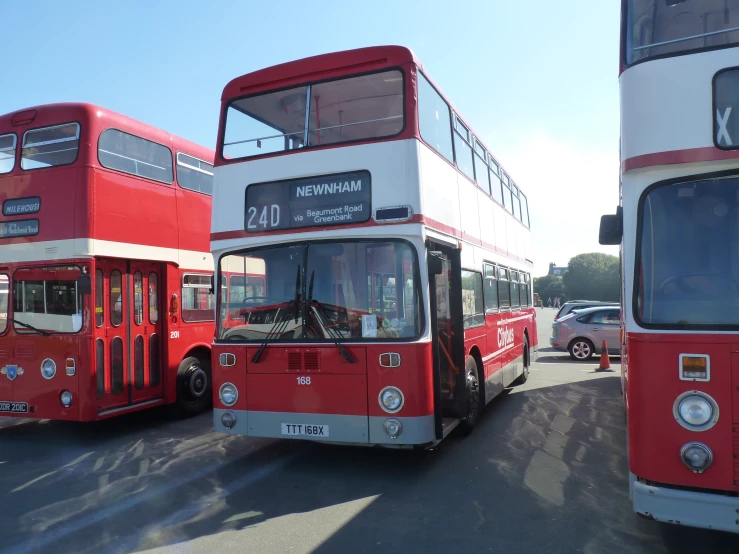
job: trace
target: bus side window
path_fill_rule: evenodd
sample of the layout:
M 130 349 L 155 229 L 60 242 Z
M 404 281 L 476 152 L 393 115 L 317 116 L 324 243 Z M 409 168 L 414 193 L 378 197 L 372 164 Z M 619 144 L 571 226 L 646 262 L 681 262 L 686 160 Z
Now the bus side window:
M 507 269 L 499 268 L 498 292 L 499 304 L 501 310 L 505 310 L 510 309 L 511 305 L 510 288 L 508 280 L 509 278 L 509 273 Z
M 109 284 L 110 290 L 110 320 L 112 325 L 116 327 L 120 326 L 123 320 L 122 311 L 122 276 L 120 270 L 112 270 L 110 276 Z
M 461 274 L 462 282 L 464 328 L 466 329 L 482 325 L 484 324 L 483 291 L 481 273 L 462 270 Z
M 7 328 L 8 307 L 9 289 L 9 277 L 4 274 L 0 274 L 0 334 L 4 333 Z
M 499 304 L 498 301 L 497 275 L 495 266 L 484 264 L 484 301 L 486 313 L 497 313 Z
M 214 321 L 214 296 L 212 292 L 212 281 L 213 277 L 209 275 L 184 274 L 182 284 L 182 319 L 186 322 L 191 322 Z
M 96 270 L 95 285 L 95 324 L 97 328 L 102 327 L 104 320 L 104 283 L 103 272 L 100 268 Z

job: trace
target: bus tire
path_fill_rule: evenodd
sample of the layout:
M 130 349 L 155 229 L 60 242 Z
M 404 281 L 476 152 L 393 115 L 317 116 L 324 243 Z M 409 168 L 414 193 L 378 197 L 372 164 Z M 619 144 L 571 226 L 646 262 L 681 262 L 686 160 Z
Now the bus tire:
M 468 356 L 465 368 L 467 392 L 467 413 L 460 423 L 460 428 L 465 435 L 471 432 L 478 420 L 483 408 L 483 402 L 479 378 L 479 371 L 474 356 Z
M 201 360 L 192 356 L 184 359 L 179 366 L 177 374 L 177 404 L 180 412 L 185 415 L 194 415 L 202 412 L 212 406 L 212 383 L 210 361 Z
M 529 377 L 530 369 L 530 353 L 529 349 L 528 338 L 524 336 L 523 353 L 523 372 L 513 383 L 514 386 L 522 385 L 522 384 L 526 383 Z

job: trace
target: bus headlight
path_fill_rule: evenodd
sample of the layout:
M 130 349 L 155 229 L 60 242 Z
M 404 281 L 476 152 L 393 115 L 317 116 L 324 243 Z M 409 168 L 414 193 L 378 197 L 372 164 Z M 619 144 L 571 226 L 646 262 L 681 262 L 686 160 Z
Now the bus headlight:
M 228 383 L 224 383 L 220 388 L 219 393 L 219 397 L 222 403 L 227 406 L 231 406 L 235 404 L 238 399 L 238 391 L 234 384 Z
M 65 390 L 61 393 L 60 398 L 60 400 L 62 404 L 65 408 L 69 408 L 71 405 L 73 397 L 72 393 L 69 391 Z
M 389 386 L 381 390 L 379 397 L 379 402 L 382 409 L 389 413 L 394 413 L 399 411 L 403 407 L 404 399 L 402 392 L 396 387 Z
M 232 429 L 235 425 L 237 420 L 236 416 L 233 412 L 227 411 L 222 414 L 222 423 L 226 429 Z
M 393 439 L 397 438 L 401 434 L 402 430 L 402 424 L 399 420 L 395 419 L 387 419 L 383 424 L 384 429 L 389 436 Z
M 56 365 L 54 361 L 48 358 L 42 361 L 41 368 L 41 372 L 43 377 L 48 380 L 53 378 L 56 373 Z
M 683 462 L 689 469 L 695 473 L 701 473 L 711 466 L 713 459 L 713 454 L 709 447 L 701 443 L 688 443 L 681 448 L 681 458 Z
M 719 412 L 716 402 L 708 395 L 699 391 L 690 391 L 680 395 L 675 402 L 673 410 L 676 419 L 680 425 L 687 429 L 694 431 L 704 431 L 713 427 L 718 420 Z

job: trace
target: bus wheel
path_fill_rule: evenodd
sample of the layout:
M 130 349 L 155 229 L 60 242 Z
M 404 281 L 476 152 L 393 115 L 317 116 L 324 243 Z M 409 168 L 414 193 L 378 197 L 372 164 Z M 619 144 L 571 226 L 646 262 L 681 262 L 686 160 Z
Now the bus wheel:
M 521 375 L 514 381 L 513 385 L 521 385 L 527 382 L 529 376 L 530 370 L 530 354 L 529 349 L 528 338 L 524 337 L 523 352 L 523 371 Z
M 481 413 L 482 409 L 481 387 L 480 386 L 478 369 L 477 364 L 473 356 L 468 356 L 465 368 L 468 401 L 467 408 L 467 413 L 460 423 L 460 427 L 465 435 L 470 432 L 477 422 Z
M 569 353 L 572 358 L 581 361 L 589 360 L 594 355 L 594 345 L 589 339 L 581 338 L 577 338 L 571 342 L 568 348 Z
M 212 400 L 212 386 L 210 364 L 195 357 L 188 357 L 181 362 L 177 375 L 177 402 L 180 409 L 185 415 L 193 415 L 202 412 L 211 406 Z

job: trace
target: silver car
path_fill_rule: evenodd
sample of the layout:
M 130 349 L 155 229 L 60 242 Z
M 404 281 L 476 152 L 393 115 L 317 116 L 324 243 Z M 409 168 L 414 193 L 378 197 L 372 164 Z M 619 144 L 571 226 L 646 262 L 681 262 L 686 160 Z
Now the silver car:
M 574 301 L 569 301 L 563 304 L 555 317 L 555 321 L 560 319 L 572 312 L 576 310 L 581 310 L 592 307 L 602 307 L 607 306 L 614 307 L 618 307 L 618 303 L 616 302 L 591 301 L 585 300 L 572 300 Z
M 609 355 L 620 355 L 620 306 L 598 306 L 574 311 L 553 323 L 550 345 L 557 350 L 568 352 L 573 359 L 580 360 L 588 360 L 595 354 L 601 354 L 602 341 L 605 339 Z

